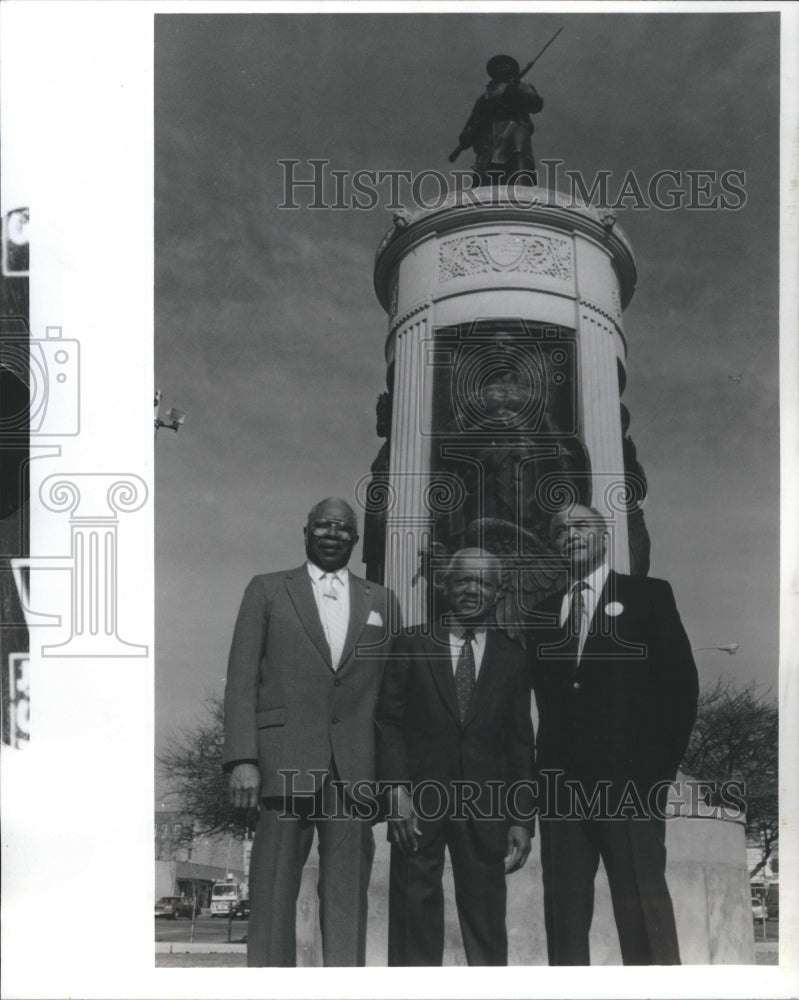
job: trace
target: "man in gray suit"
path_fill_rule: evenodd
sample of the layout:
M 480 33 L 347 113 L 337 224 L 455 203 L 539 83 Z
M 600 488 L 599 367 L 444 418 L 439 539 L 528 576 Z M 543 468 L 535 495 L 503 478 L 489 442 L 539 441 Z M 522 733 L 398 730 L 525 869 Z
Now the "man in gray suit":
M 368 789 L 375 776 L 375 709 L 389 634 L 399 626 L 399 608 L 393 593 L 353 575 L 346 567 L 358 537 L 355 513 L 345 501 L 330 498 L 312 508 L 304 531 L 307 562 L 296 569 L 257 576 L 247 586 L 235 627 L 226 683 L 224 767 L 230 772 L 230 796 L 234 807 L 259 809 L 250 869 L 249 966 L 292 966 L 296 964 L 296 905 L 303 870 L 316 829 L 319 841 L 319 893 L 324 962 L 328 967 L 365 965 L 367 891 L 375 848 L 369 814 L 358 815 L 355 799 L 370 800 Z

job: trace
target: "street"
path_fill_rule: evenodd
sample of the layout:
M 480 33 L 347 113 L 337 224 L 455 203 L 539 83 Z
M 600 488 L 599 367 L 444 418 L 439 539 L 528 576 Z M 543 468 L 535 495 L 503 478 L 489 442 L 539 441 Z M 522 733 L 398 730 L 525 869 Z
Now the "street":
M 207 915 L 200 916 L 195 920 L 194 935 L 192 940 L 192 921 L 186 918 L 173 920 L 161 918 L 155 919 L 155 942 L 184 942 L 207 943 L 225 943 L 229 940 L 234 943 L 242 943 L 246 941 L 248 920 L 233 920 L 230 926 L 230 939 L 228 936 L 229 920 L 225 918 L 212 918 Z
M 240 944 L 246 943 L 248 920 L 233 920 L 230 926 L 230 937 L 228 937 L 229 919 L 215 918 L 205 915 L 197 918 L 195 922 L 193 940 L 191 935 L 192 931 L 192 922 L 188 919 L 169 920 L 161 918 L 155 919 L 155 941 L 169 943 L 201 943 L 205 944 L 230 942 Z M 753 921 L 753 934 L 755 943 L 769 942 L 776 943 L 779 939 L 779 920 L 765 920 L 765 935 L 763 920 Z M 162 956 L 162 963 L 171 964 L 171 958 L 168 962 L 166 957 Z M 190 958 L 187 964 L 193 964 Z
M 754 938 L 756 943 L 761 942 L 778 942 L 779 938 L 779 919 L 772 919 L 764 921 L 758 919 L 753 921 Z

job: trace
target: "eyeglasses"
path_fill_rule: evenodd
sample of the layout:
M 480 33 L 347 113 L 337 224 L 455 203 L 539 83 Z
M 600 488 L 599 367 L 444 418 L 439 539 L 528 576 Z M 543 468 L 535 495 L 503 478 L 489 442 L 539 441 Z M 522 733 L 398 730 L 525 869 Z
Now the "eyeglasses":
M 561 522 L 551 530 L 551 537 L 554 539 L 559 539 L 569 535 L 572 530 L 576 530 L 581 535 L 585 535 L 591 533 L 597 533 L 604 534 L 607 530 L 606 526 L 597 520 L 585 521 L 579 521 Z
M 335 520 L 326 520 L 322 521 L 316 521 L 309 525 L 309 529 L 314 536 L 323 536 L 334 532 L 344 538 L 352 538 L 356 534 L 356 530 L 354 526 L 347 522 Z

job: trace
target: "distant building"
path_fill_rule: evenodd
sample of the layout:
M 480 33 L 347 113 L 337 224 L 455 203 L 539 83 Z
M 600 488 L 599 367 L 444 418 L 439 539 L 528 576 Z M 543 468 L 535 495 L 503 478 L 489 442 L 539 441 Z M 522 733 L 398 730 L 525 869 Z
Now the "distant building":
M 239 838 L 232 835 L 212 837 L 193 834 L 193 820 L 178 810 L 156 809 L 154 818 L 155 898 L 174 895 L 192 898 L 196 896 L 204 907 L 210 906 L 211 888 L 214 882 L 226 880 L 230 874 L 234 880 L 247 884 L 252 840 Z

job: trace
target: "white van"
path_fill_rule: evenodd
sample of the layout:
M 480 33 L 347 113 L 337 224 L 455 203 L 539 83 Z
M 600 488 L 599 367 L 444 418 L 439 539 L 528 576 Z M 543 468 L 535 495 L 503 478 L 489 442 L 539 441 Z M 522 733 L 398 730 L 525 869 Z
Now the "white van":
M 242 886 L 234 880 L 229 880 L 222 882 L 213 883 L 211 895 L 210 917 L 227 917 L 242 897 Z

